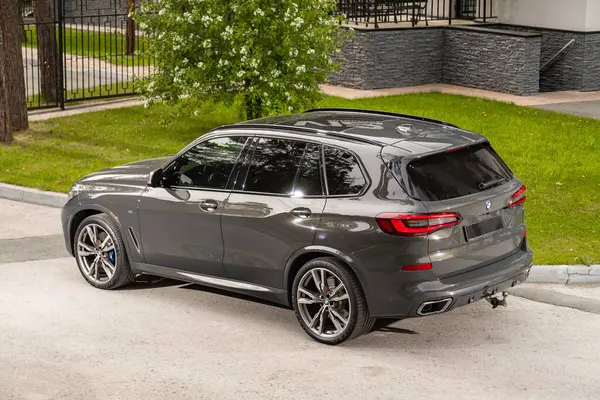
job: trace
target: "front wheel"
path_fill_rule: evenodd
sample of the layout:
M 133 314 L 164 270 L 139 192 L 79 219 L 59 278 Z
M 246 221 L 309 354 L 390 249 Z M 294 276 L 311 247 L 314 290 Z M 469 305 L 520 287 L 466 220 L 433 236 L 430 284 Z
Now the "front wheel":
M 296 316 L 300 324 L 307 334 L 317 341 L 327 344 L 335 345 L 368 332 L 372 327 L 375 321 L 369 314 L 365 297 L 357 279 L 349 269 L 335 258 L 318 258 L 308 262 L 298 272 L 294 280 L 292 291 L 292 302 Z
M 88 217 L 81 222 L 75 234 L 74 253 L 80 272 L 89 284 L 100 289 L 116 289 L 132 281 L 135 276 L 131 269 L 126 253 L 125 247 L 117 225 L 107 214 L 97 214 Z

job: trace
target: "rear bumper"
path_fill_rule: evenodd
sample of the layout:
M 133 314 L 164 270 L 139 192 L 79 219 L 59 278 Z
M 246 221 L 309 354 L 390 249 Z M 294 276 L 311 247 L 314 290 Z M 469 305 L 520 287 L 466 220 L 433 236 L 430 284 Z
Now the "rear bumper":
M 532 253 L 530 249 L 526 248 L 502 260 L 478 269 L 447 278 L 432 280 L 412 280 L 387 292 L 395 295 L 386 299 L 378 298 L 370 299 L 369 304 L 371 313 L 374 317 L 391 318 L 404 318 L 421 316 L 417 313 L 424 303 L 448 300 L 452 300 L 441 312 L 446 312 L 461 306 L 476 302 L 490 295 L 502 292 L 523 282 L 528 278 L 532 263 Z

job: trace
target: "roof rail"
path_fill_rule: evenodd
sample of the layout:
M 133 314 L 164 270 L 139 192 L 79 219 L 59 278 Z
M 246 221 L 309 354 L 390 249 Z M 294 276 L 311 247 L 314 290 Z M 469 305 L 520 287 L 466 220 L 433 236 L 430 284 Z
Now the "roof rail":
M 307 110 L 303 113 L 322 112 L 336 111 L 343 112 L 352 112 L 359 113 L 380 115 L 387 116 L 391 116 L 401 118 L 419 120 L 419 121 L 433 123 L 451 127 L 458 128 L 458 126 L 444 121 L 423 117 L 406 114 L 395 113 L 382 111 L 360 109 L 344 108 L 316 108 Z
M 379 146 L 383 146 L 384 143 L 359 136 L 357 136 L 350 134 L 346 134 L 342 132 L 337 132 L 325 130 L 289 125 L 259 124 L 246 123 L 226 125 L 213 129 L 211 132 L 227 129 L 266 129 L 282 131 L 295 131 L 299 133 L 307 133 L 347 139 L 368 144 Z

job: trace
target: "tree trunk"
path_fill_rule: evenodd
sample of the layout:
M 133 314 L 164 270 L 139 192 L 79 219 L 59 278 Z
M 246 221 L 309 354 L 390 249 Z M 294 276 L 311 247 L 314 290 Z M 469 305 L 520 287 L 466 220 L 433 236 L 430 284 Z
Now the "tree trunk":
M 3 45 L 2 34 L 0 31 L 0 143 L 8 143 L 12 142 L 12 125 L 10 117 L 8 102 L 8 94 L 6 85 L 6 81 L 4 64 L 5 59 L 3 51 Z
M 17 131 L 28 129 L 26 94 L 21 43 L 21 17 L 19 13 L 19 6 L 22 0 L 0 0 L 0 30 L 3 40 L 3 50 L 4 72 L 8 96 L 8 107 L 13 130 Z
M 127 20 L 126 31 L 126 55 L 133 55 L 135 51 L 135 23 L 132 17 L 128 16 Z M 126 6 L 129 14 L 131 14 L 135 7 L 135 0 L 127 0 Z
M 56 35 L 54 19 L 52 7 L 52 0 L 34 0 L 34 12 L 36 24 L 38 60 L 40 77 L 41 95 L 46 102 L 52 103 L 57 101 L 57 89 L 58 83 Z

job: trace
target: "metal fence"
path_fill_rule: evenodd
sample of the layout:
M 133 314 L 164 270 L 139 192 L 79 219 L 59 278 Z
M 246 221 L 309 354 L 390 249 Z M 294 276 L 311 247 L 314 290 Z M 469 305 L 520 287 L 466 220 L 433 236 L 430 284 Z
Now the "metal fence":
M 135 79 L 152 73 L 154 60 L 146 55 L 147 42 L 142 33 L 128 16 L 128 7 L 134 3 L 127 0 L 97 0 L 92 2 L 84 0 L 30 0 L 23 3 L 23 52 L 28 108 L 33 109 L 52 107 L 64 107 L 66 103 L 86 100 L 131 95 L 135 93 L 134 84 Z
M 371 25 L 377 28 L 383 23 L 411 23 L 413 27 L 418 24 L 428 25 L 430 21 L 446 21 L 449 25 L 454 20 L 479 20 L 483 22 L 495 17 L 494 0 L 338 0 L 338 10 L 345 15 L 350 23 Z

